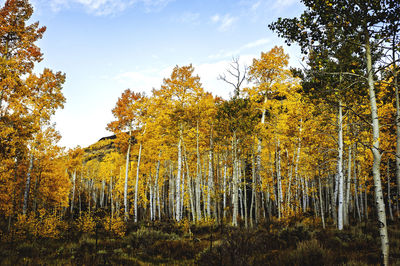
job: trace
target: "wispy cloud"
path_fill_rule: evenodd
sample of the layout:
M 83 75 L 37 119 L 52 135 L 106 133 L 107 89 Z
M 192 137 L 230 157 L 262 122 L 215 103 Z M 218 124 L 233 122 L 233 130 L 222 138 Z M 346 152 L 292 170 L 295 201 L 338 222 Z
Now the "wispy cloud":
M 145 94 L 150 94 L 153 88 L 159 88 L 163 81 L 163 78 L 169 76 L 174 66 L 170 66 L 171 67 L 149 69 L 139 70 L 135 71 L 135 70 L 121 73 L 115 76 L 114 79 L 116 81 L 121 85 L 137 90 L 142 91 L 147 93 Z
M 215 15 L 211 17 L 211 22 L 212 22 L 218 25 L 218 30 L 222 32 L 229 30 L 233 25 L 237 19 L 238 18 L 231 16 L 233 15 L 227 14 L 222 16 L 218 14 Z
M 78 5 L 86 9 L 87 12 L 98 16 L 103 16 L 116 14 L 125 10 L 130 7 L 137 5 L 143 7 L 146 12 L 155 12 L 160 10 L 164 8 L 167 4 L 174 0 L 52 0 L 50 2 L 50 6 L 53 11 L 56 12 L 60 11 L 62 9 L 69 8 L 73 5 Z
M 264 45 L 269 43 L 271 41 L 267 38 L 262 38 L 264 39 L 255 40 L 257 41 L 250 42 L 246 44 L 241 47 L 242 50 L 256 47 Z
M 267 44 L 271 41 L 267 38 L 263 38 L 245 44 L 239 47 L 238 49 L 232 50 L 226 51 L 228 50 L 221 50 L 217 53 L 209 56 L 208 57 L 212 59 L 223 58 L 228 58 L 233 56 L 237 56 L 244 51 L 254 48 L 262 46 Z
M 273 8 L 278 9 L 286 8 L 298 2 L 298 0 L 275 0 L 274 3 Z
M 174 18 L 174 21 L 177 21 L 181 23 L 188 24 L 199 24 L 200 20 L 200 13 L 198 13 L 187 11 L 188 12 L 184 12 L 180 17 Z

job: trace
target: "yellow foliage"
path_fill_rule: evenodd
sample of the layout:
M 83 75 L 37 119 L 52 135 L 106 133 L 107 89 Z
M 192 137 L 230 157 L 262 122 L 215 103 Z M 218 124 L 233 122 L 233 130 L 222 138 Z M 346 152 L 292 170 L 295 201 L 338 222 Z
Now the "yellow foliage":
M 191 232 L 190 229 L 190 220 L 187 218 L 182 219 L 181 222 L 180 220 L 178 224 L 180 228 L 183 228 L 181 229 L 185 232 Z
M 96 225 L 96 221 L 95 220 L 89 213 L 85 213 L 84 215 L 80 216 L 77 220 L 76 225 L 79 231 L 87 233 L 93 233 L 95 229 Z
M 111 218 L 110 216 L 106 216 L 102 221 L 103 226 L 106 230 L 115 234 L 121 237 L 125 236 L 126 230 L 126 224 L 122 218 L 118 216 Z
M 15 234 L 18 238 L 23 239 L 30 235 L 34 237 L 47 238 L 51 238 L 56 239 L 60 237 L 61 229 L 66 230 L 67 226 L 66 222 L 60 220 L 55 213 L 49 214 L 43 209 L 39 211 L 39 216 L 37 217 L 30 215 L 18 215 L 16 223 L 14 225 Z

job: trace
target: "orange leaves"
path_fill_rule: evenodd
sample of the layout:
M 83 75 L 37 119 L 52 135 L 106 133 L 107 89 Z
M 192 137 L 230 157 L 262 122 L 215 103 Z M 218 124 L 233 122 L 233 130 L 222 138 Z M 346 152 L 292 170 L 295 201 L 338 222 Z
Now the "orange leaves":
M 144 96 L 142 94 L 133 92 L 129 88 L 122 93 L 121 97 L 119 97 L 115 107 L 112 111 L 113 114 L 116 119 L 107 125 L 107 129 L 116 133 L 126 130 L 132 130 L 135 122 L 138 118 L 137 114 L 140 108 L 139 108 L 138 104 Z
M 7 176 L 6 184 L 12 184 L 9 191 L 0 188 L 0 199 L 6 199 L 0 204 L 8 206 L 12 205 L 12 210 L 17 212 L 20 199 L 16 196 L 5 198 L 1 194 L 6 193 L 18 196 L 20 188 L 24 187 L 28 169 L 27 164 L 28 158 L 33 158 L 32 180 L 36 185 L 28 191 L 38 205 L 42 204 L 47 207 L 58 206 L 64 206 L 68 204 L 67 198 L 69 189 L 69 180 L 65 172 L 64 164 L 58 159 L 62 154 L 62 149 L 55 145 L 61 137 L 50 124 L 51 117 L 58 108 L 62 108 L 65 101 L 62 91 L 62 86 L 65 81 L 65 75 L 60 72 L 55 73 L 47 68 L 39 75 L 33 73 L 34 65 L 42 60 L 42 54 L 36 42 L 43 37 L 46 27 L 39 27 L 39 23 L 27 24 L 33 12 L 33 8 L 28 1 L 20 0 L 8 0 L 0 10 L 0 145 L 0 165 L 8 167 L 4 171 L 11 174 Z

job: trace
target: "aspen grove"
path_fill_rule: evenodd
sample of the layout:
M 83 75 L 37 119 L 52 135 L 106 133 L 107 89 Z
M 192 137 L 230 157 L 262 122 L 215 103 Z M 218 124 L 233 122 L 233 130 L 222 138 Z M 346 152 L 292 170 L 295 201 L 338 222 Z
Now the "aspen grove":
M 288 222 L 292 217 L 308 217 L 321 228 L 332 227 L 342 230 L 351 225 L 373 220 L 381 238 L 382 263 L 389 265 L 389 237 L 386 221 L 399 221 L 400 176 L 399 61 L 400 50 L 399 19 L 400 7 L 398 1 L 302 1 L 308 9 L 300 18 L 280 19 L 269 27 L 290 43 L 300 44 L 306 64 L 303 70 L 289 67 L 289 55 L 279 45 L 263 52 L 247 67 L 236 57 L 223 73 L 215 73 L 221 82 L 230 85 L 235 92 L 228 100 L 211 94 L 212 88 L 204 88 L 192 64 L 174 67 L 171 74 L 147 95 L 134 85 L 123 92 L 111 111 L 115 119 L 105 122 L 111 135 L 86 148 L 78 147 L 67 151 L 57 145 L 60 136 L 51 122 L 51 117 L 66 101 L 61 91 L 66 75 L 47 69 L 36 75 L 33 69 L 43 56 L 37 43 L 47 28 L 28 22 L 34 10 L 27 0 L 7 0 L 0 10 L 0 216 L 6 227 L 1 229 L 1 236 L 21 237 L 29 230 L 35 230 L 35 235 L 58 238 L 66 221 L 75 221 L 82 230 L 92 231 L 96 229 L 94 214 L 100 210 L 104 212 L 102 219 L 105 229 L 124 236 L 127 223 L 166 221 L 194 224 L 224 224 L 236 227 L 254 228 L 268 221 Z M 342 8 L 351 2 L 355 6 L 353 12 Z

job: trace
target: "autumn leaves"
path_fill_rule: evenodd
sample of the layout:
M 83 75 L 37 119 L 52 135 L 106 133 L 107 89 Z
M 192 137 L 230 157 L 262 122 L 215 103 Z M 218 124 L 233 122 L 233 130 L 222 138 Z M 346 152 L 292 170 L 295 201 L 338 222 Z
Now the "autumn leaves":
M 68 206 L 69 179 L 64 170 L 64 165 L 61 160 L 62 149 L 55 145 L 61 137 L 50 123 L 52 116 L 58 108 L 62 108 L 65 100 L 61 90 L 66 76 L 60 72 L 55 72 L 45 68 L 41 74 L 35 74 L 33 70 L 35 65 L 42 60 L 42 54 L 36 42 L 41 39 L 46 28 L 39 27 L 39 23 L 27 24 L 34 10 L 28 1 L 8 0 L 0 10 L 0 178 L 0 207 L 2 215 L 9 217 L 9 227 L 15 215 L 22 209 L 23 214 L 43 208 L 58 208 Z

